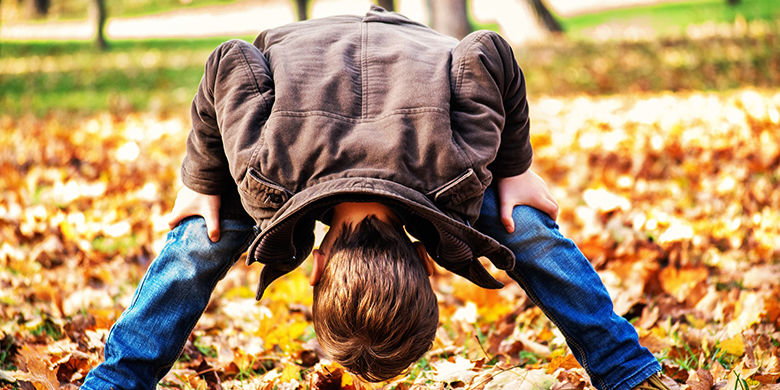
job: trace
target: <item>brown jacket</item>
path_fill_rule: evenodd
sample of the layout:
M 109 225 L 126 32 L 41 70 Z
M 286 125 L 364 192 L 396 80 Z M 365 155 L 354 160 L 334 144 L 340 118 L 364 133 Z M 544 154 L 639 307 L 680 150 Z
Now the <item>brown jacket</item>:
M 211 54 L 192 108 L 193 125 L 182 170 L 184 185 L 205 194 L 223 194 L 226 214 L 241 207 L 257 222 L 257 235 L 249 249 L 248 262 L 259 261 L 264 263 L 257 299 L 271 281 L 299 266 L 313 248 L 313 224 L 333 204 L 347 200 L 376 199 L 406 211 L 408 231 L 423 242 L 431 255 L 442 266 L 486 288 L 499 288 L 503 285 L 490 276 L 476 258 L 486 256 L 500 269 L 510 269 L 515 262 L 510 250 L 470 227 L 478 216 L 484 190 L 494 178 L 524 173 L 531 161 L 524 79 L 508 43 L 494 32 L 477 31 L 459 41 L 392 12 L 373 6 L 365 16 L 337 16 L 295 23 L 261 32 L 253 45 L 237 40 L 224 43 Z

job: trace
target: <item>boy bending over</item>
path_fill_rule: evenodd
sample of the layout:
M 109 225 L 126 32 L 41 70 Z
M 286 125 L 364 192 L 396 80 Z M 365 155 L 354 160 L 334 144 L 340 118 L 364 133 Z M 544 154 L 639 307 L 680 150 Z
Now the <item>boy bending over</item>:
M 531 150 L 524 79 L 509 45 L 495 32 L 478 31 L 459 41 L 384 9 L 374 7 L 364 16 L 338 16 L 290 24 L 262 32 L 253 45 L 236 40 L 221 44 L 210 56 L 192 108 L 193 124 L 181 173 L 185 187 L 178 194 L 165 247 L 147 271 L 131 303 L 112 328 L 105 346 L 105 361 L 89 373 L 83 389 L 152 389 L 171 367 L 208 302 L 214 287 L 240 255 L 248 250 L 248 262 L 263 262 L 257 299 L 272 281 L 299 266 L 312 251 L 316 219 L 331 226 L 318 249 L 313 251 L 314 323 L 318 341 L 331 358 L 368 381 L 386 380 L 399 374 L 431 348 L 438 321 L 437 303 L 428 278 L 434 262 L 484 288 L 502 288 L 476 259 L 483 255 L 517 282 L 563 333 L 573 353 L 598 389 L 632 389 L 641 383 L 659 389 L 657 359 L 639 344 L 634 327 L 613 312 L 611 301 L 596 272 L 572 242 L 560 234 L 554 221 L 558 209 L 544 182 L 530 170 Z M 406 231 L 421 242 L 412 244 Z

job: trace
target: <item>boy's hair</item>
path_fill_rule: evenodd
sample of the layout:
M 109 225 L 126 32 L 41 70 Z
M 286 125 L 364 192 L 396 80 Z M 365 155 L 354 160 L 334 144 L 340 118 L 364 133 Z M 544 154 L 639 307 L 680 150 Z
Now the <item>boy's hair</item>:
M 370 215 L 355 226 L 345 225 L 331 248 L 329 259 L 318 284 L 314 288 L 313 315 L 315 331 L 319 342 L 332 359 L 365 380 L 377 382 L 395 377 L 423 355 L 432 345 L 438 324 L 438 305 L 425 269 L 412 243 L 402 230 Z

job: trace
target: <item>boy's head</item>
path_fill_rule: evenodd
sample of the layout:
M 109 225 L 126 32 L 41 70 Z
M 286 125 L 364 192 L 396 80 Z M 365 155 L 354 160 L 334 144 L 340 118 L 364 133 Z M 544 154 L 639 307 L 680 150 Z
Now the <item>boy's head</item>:
M 362 378 L 374 382 L 394 378 L 423 355 L 432 345 L 438 323 L 438 311 L 437 302 L 428 278 L 433 266 L 421 245 L 414 246 L 390 212 L 389 218 L 370 214 L 362 219 L 346 218 L 331 227 L 320 248 L 314 252 L 315 268 L 312 277 L 314 288 L 313 316 L 315 329 L 319 342 L 331 358 Z M 336 210 L 334 220 L 343 215 Z

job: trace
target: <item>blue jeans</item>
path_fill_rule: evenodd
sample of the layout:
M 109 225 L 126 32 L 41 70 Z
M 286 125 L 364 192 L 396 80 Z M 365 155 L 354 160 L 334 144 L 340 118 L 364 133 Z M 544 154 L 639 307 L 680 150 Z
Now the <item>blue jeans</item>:
M 528 295 L 561 330 L 575 356 L 587 371 L 597 389 L 628 390 L 661 369 L 654 356 L 639 344 L 636 332 L 631 324 L 613 312 L 611 300 L 596 272 L 572 242 L 560 234 L 554 221 L 545 214 L 531 207 L 519 206 L 514 209 L 516 231 L 508 235 L 500 222 L 494 189 L 488 188 L 480 215 L 475 227 L 510 248 L 517 257 L 516 267 L 508 274 L 523 287 Z M 186 219 L 169 233 L 165 248 L 150 266 L 136 291 L 132 302 L 110 330 L 105 349 L 105 360 L 88 374 L 82 389 L 153 389 L 175 362 L 190 333 L 206 306 L 215 285 L 245 250 L 252 236 L 252 224 L 223 219 L 221 239 L 216 244 L 209 241 L 204 220 L 198 216 Z
M 237 220 L 221 220 L 221 239 L 214 244 L 209 240 L 204 219 L 200 217 L 188 217 L 168 233 L 167 240 L 161 253 L 151 264 L 136 290 L 131 303 L 112 327 L 105 345 L 104 361 L 89 373 L 81 389 L 154 389 L 159 381 L 164 377 L 178 357 L 193 328 L 205 309 L 216 284 L 247 248 L 253 235 L 252 224 Z
M 652 354 L 638 343 L 638 336 L 632 325 L 614 312 L 612 302 L 605 287 L 592 266 L 572 241 L 561 235 L 555 222 L 547 214 L 528 206 L 516 206 L 513 211 L 515 232 L 507 233 L 500 221 L 499 206 L 495 190 L 491 187 L 486 191 L 479 219 L 475 225 L 476 229 L 492 237 L 510 249 L 516 256 L 515 268 L 508 272 L 509 276 L 519 283 L 529 297 L 561 331 L 575 357 L 588 373 L 592 383 L 596 388 L 615 390 L 631 389 L 662 368 Z

